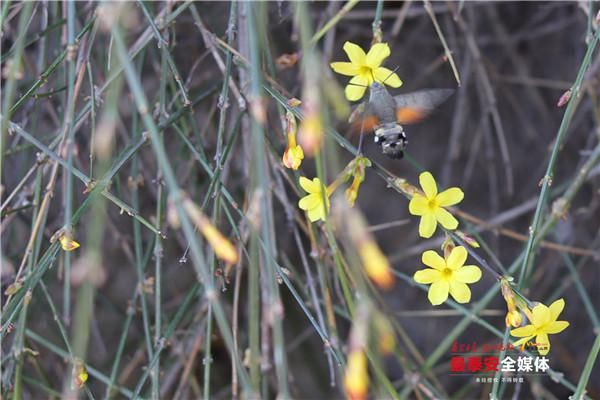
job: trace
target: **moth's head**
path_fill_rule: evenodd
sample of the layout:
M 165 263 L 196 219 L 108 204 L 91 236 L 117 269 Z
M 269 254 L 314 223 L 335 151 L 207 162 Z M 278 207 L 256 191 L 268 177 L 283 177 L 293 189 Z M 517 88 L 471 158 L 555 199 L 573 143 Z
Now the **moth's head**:
M 382 84 L 378 82 L 374 82 L 370 85 L 369 89 L 371 102 L 374 99 L 387 92 L 383 84 Z
M 370 89 L 372 91 L 378 91 L 385 90 L 384 86 L 383 84 L 376 81 L 375 81 L 371 84 Z

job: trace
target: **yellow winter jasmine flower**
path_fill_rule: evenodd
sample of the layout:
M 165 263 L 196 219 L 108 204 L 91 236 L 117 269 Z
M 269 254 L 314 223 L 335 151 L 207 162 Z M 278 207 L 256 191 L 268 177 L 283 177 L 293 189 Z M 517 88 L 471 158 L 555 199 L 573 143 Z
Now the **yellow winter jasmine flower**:
M 420 270 L 415 273 L 413 278 L 417 283 L 424 284 L 431 284 L 428 293 L 428 298 L 432 305 L 437 305 L 441 304 L 447 300 L 449 294 L 459 303 L 469 303 L 471 296 L 471 292 L 467 284 L 479 281 L 482 275 L 480 268 L 474 265 L 464 265 L 467 258 L 467 250 L 462 246 L 458 246 L 453 248 L 446 260 L 432 250 L 425 251 L 422 255 L 422 263 L 432 268 Z
M 343 48 L 351 62 L 333 62 L 330 65 L 335 72 L 344 75 L 352 77 L 345 89 L 346 98 L 351 101 L 357 101 L 361 99 L 365 93 L 366 89 L 375 81 L 380 83 L 384 83 L 392 87 L 397 88 L 401 86 L 402 82 L 398 76 L 392 71 L 382 66 L 381 65 L 390 54 L 390 49 L 387 43 L 377 43 L 372 46 L 367 54 L 356 44 L 346 41 Z
M 548 334 L 556 334 L 561 332 L 569 326 L 569 322 L 565 321 L 557 321 L 558 317 L 564 308 L 565 302 L 562 298 L 552 303 L 549 307 L 542 304 L 536 305 L 532 310 L 530 320 L 531 324 L 526 326 L 511 330 L 511 335 L 517 337 L 523 338 L 514 343 L 517 346 L 528 342 L 535 337 L 535 344 L 540 355 L 545 355 L 549 353 L 550 345 Z
M 443 207 L 452 206 L 462 201 L 464 194 L 460 188 L 454 187 L 448 189 L 438 194 L 437 184 L 431 173 L 426 171 L 420 174 L 419 178 L 420 184 L 424 194 L 418 193 L 414 194 L 409 204 L 409 212 L 413 215 L 421 216 L 419 228 L 419 235 L 424 238 L 430 238 L 436 230 L 438 221 L 445 229 L 453 230 L 458 227 L 458 222 L 455 217 Z
M 325 187 L 321 182 L 319 178 L 315 177 L 312 181 L 305 177 L 301 176 L 299 179 L 299 185 L 309 194 L 300 199 L 298 204 L 299 208 L 306 211 L 311 222 L 321 220 L 325 221 L 330 207 L 329 195 L 330 195 Z M 323 203 L 325 199 L 326 204 Z

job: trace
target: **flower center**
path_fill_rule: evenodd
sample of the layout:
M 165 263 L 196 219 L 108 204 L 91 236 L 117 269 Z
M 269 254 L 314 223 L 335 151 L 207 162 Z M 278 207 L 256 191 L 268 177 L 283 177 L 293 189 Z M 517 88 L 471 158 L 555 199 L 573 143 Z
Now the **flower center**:
M 441 272 L 442 278 L 443 278 L 447 280 L 451 280 L 452 276 L 453 278 L 454 271 L 449 268 L 444 268 Z
M 360 75 L 367 79 L 369 82 L 370 85 L 373 81 L 374 80 L 373 71 L 369 66 L 361 66 L 360 69 Z
M 437 202 L 435 198 L 431 198 L 433 199 L 429 199 L 427 205 L 429 210 L 432 211 L 433 211 L 438 208 L 438 206 Z

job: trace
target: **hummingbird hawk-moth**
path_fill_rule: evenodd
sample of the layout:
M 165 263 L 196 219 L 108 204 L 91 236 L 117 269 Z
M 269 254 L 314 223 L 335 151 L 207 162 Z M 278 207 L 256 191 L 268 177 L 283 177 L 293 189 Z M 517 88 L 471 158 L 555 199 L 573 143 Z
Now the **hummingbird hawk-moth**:
M 369 88 L 370 93 L 368 102 L 361 104 L 353 113 L 350 118 L 350 122 L 354 124 L 354 128 L 363 131 L 373 131 L 375 135 L 374 141 L 381 146 L 382 152 L 389 157 L 396 159 L 402 158 L 408 141 L 402 125 L 415 123 L 421 121 L 450 96 L 455 91 L 451 89 L 429 89 L 393 96 L 388 91 L 382 83 L 374 82 Z M 362 114 L 362 119 L 356 121 L 359 114 Z

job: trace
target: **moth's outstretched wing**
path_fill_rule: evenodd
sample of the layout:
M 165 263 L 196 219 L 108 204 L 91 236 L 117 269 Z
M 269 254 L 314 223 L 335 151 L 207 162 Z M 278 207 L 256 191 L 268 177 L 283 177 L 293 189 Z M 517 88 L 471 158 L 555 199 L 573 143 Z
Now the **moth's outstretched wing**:
M 434 109 L 450 97 L 454 93 L 454 89 L 429 89 L 393 96 L 397 106 L 396 116 L 397 120 L 400 124 L 411 124 L 419 122 L 429 115 Z
M 373 111 L 370 103 L 365 102 L 358 105 L 353 111 L 350 116 L 348 121 L 351 125 L 351 133 L 355 134 L 359 134 L 362 130 L 364 134 L 368 134 L 372 133 L 380 121 Z

